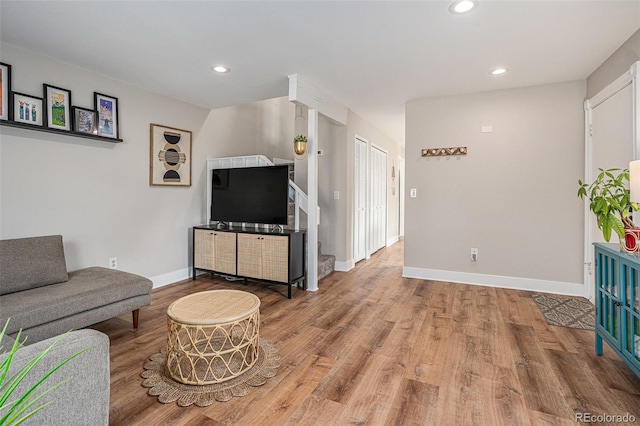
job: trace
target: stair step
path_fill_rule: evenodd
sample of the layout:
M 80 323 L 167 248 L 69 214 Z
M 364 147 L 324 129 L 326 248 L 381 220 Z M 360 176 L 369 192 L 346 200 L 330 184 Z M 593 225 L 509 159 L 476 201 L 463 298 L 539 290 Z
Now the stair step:
M 331 255 L 322 254 L 321 246 L 321 242 L 319 240 L 317 245 L 318 251 L 318 280 L 320 280 L 328 275 L 335 270 L 335 256 Z
M 319 255 L 318 264 L 318 281 L 325 277 L 331 273 L 335 270 L 335 262 L 336 258 L 332 255 Z

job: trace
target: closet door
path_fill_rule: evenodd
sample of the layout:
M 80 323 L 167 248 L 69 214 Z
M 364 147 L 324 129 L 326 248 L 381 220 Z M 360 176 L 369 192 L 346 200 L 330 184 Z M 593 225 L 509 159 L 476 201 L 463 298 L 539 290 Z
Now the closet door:
M 371 151 L 371 200 L 370 241 L 369 252 L 373 253 L 386 246 L 386 224 L 387 220 L 386 209 L 387 202 L 386 185 L 387 181 L 386 177 L 387 171 L 387 154 L 379 148 L 372 146 Z
M 354 263 L 366 258 L 366 252 L 367 192 L 367 142 L 357 138 L 355 139 L 354 164 Z

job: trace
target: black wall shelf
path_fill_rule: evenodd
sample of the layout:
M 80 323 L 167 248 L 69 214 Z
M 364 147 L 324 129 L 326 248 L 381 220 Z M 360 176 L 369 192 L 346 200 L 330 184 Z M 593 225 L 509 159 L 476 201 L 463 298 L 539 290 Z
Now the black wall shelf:
M 67 131 L 56 129 L 49 128 L 42 126 L 38 126 L 22 123 L 11 121 L 0 120 L 0 125 L 4 126 L 17 128 L 30 130 L 40 132 L 50 133 L 69 136 L 90 139 L 97 140 L 105 142 L 118 143 L 123 142 L 123 140 L 118 138 L 112 138 L 90 134 L 73 131 Z

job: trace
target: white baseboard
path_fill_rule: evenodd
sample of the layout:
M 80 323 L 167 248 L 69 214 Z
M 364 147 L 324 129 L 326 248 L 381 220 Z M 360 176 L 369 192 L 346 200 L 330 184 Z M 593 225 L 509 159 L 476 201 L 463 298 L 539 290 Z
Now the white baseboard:
M 335 270 L 338 271 L 343 272 L 347 272 L 355 267 L 355 263 L 352 259 L 345 262 L 340 261 L 336 261 L 335 264 Z
M 180 281 L 187 279 L 191 277 L 191 268 L 185 268 L 180 270 L 172 272 L 167 273 L 149 278 L 153 283 L 153 289 L 165 286 Z
M 585 286 L 582 284 L 513 277 L 490 275 L 450 271 L 409 267 L 403 267 L 403 277 L 476 285 L 549 293 L 585 297 L 586 295 Z
M 386 246 L 388 247 L 398 242 L 399 240 L 399 236 L 397 235 L 392 237 L 388 239 L 387 238 Z

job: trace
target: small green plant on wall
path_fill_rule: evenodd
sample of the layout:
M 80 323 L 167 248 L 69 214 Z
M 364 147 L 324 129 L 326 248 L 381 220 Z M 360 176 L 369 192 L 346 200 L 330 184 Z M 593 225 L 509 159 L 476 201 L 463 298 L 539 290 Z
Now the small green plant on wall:
M 578 180 L 579 187 L 578 195 L 581 199 L 588 198 L 590 202 L 590 210 L 596 215 L 598 227 L 602 232 L 604 239 L 609 242 L 613 230 L 622 240 L 625 236 L 624 228 L 636 228 L 628 213 L 632 210 L 638 210 L 637 202 L 631 202 L 628 188 L 629 176 L 628 169 L 605 169 L 599 168 L 600 172 L 594 181 L 590 184 Z
M 305 135 L 299 134 L 294 137 L 293 141 L 294 145 L 294 150 L 295 154 L 300 155 L 304 155 L 306 151 L 307 145 L 307 138 Z

